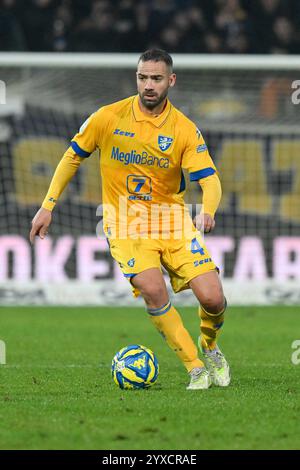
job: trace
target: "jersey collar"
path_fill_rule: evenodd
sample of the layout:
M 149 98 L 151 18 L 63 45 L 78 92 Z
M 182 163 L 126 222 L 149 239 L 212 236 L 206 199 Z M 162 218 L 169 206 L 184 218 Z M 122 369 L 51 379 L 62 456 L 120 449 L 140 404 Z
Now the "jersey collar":
M 159 128 L 160 127 L 164 124 L 168 117 L 170 113 L 172 105 L 171 104 L 169 100 L 167 98 L 167 103 L 165 108 L 163 112 L 159 115 L 157 117 L 153 117 L 142 112 L 140 109 L 138 101 L 139 97 L 140 96 L 136 95 L 133 100 L 132 105 L 132 110 L 134 117 L 137 122 L 145 121 L 150 122 L 155 126 Z

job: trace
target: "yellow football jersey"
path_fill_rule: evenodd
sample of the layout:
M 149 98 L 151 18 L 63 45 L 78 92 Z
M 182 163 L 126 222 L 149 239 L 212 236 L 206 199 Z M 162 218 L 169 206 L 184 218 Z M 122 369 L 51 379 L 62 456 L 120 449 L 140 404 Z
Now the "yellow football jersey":
M 193 122 L 186 117 L 167 100 L 164 111 L 159 116 L 151 116 L 143 113 L 140 109 L 138 96 L 133 96 L 121 101 L 102 107 L 88 118 L 70 143 L 74 153 L 84 158 L 88 157 L 97 147 L 100 152 L 100 164 L 102 183 L 104 214 L 104 229 L 108 237 L 123 238 L 124 230 L 132 231 L 132 237 L 137 230 L 139 235 L 160 232 L 161 228 L 158 224 L 157 211 L 175 207 L 174 212 L 184 210 L 184 200 L 185 182 L 182 169 L 188 169 L 190 181 L 197 181 L 215 173 L 216 169 L 200 131 Z M 172 230 L 176 227 L 172 221 Z

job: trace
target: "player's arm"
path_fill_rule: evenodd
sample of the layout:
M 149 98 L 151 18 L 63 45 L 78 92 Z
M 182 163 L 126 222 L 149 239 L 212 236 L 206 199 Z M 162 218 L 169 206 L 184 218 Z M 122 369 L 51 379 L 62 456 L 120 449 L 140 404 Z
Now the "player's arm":
M 35 236 L 39 236 L 42 240 L 44 238 L 51 223 L 52 219 L 52 212 L 60 196 L 67 185 L 71 180 L 77 171 L 84 158 L 79 157 L 70 147 L 65 153 L 58 165 L 52 179 L 46 196 L 41 207 L 35 215 L 32 221 L 32 226 L 30 234 L 30 242 L 33 243 Z
M 97 145 L 98 137 L 96 115 L 94 114 L 82 125 L 79 132 L 73 139 L 70 146 L 63 156 L 56 169 L 46 196 L 40 208 L 35 215 L 32 221 L 32 226 L 29 238 L 31 243 L 33 243 L 36 235 L 42 239 L 44 238 L 51 223 L 52 219 L 52 212 L 60 196 L 77 171 L 80 165 L 95 149 Z
M 222 193 L 221 182 L 216 172 L 214 174 L 201 179 L 198 181 L 203 193 L 202 203 L 204 208 L 204 213 L 203 217 L 196 216 L 194 222 L 196 226 L 199 230 L 203 230 L 207 233 L 214 229 L 215 225 L 214 217 L 220 203 Z
M 202 190 L 203 194 L 202 202 L 203 206 L 203 215 L 197 215 L 194 220 L 195 225 L 199 229 L 203 228 L 205 232 L 210 232 L 215 226 L 215 214 L 220 202 L 222 193 L 220 180 L 217 174 L 217 170 L 211 157 L 205 142 L 199 130 L 195 127 L 191 127 L 187 133 L 186 142 L 182 162 L 182 167 L 188 169 L 191 182 L 198 182 Z

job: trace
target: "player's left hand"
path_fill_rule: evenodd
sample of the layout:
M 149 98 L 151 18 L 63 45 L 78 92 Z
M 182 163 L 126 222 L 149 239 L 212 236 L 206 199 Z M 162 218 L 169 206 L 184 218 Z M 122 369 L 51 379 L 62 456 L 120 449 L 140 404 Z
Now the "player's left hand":
M 206 213 L 199 215 L 195 217 L 193 221 L 196 228 L 201 231 L 204 231 L 204 233 L 208 233 L 212 231 L 213 230 L 215 226 L 215 222 L 214 218 L 210 215 Z

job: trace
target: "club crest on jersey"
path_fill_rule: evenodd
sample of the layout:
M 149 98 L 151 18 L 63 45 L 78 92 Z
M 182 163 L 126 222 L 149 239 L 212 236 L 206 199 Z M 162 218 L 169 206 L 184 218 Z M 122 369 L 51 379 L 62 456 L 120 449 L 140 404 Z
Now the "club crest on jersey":
M 128 266 L 133 267 L 135 263 L 135 258 L 131 258 L 127 263 Z
M 158 137 L 158 142 L 159 148 L 163 151 L 164 151 L 168 150 L 172 143 L 174 139 L 173 138 L 160 135 Z

